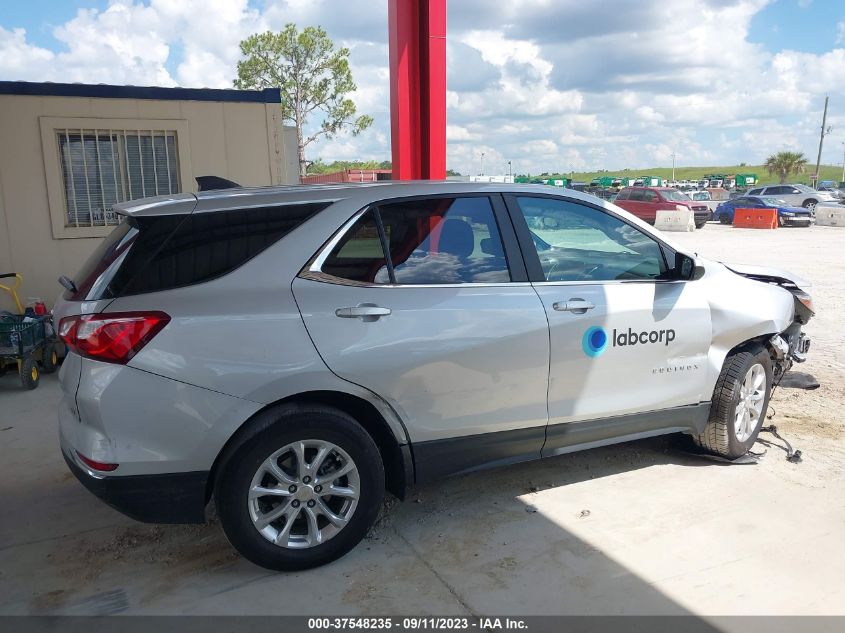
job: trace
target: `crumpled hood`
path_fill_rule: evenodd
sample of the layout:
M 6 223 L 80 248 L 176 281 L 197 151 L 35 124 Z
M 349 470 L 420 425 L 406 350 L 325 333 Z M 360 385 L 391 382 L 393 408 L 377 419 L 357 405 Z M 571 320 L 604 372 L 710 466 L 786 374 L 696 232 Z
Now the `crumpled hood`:
M 772 267 L 753 265 L 728 263 L 722 262 L 725 267 L 734 272 L 740 275 L 757 280 L 767 282 L 781 283 L 786 282 L 793 284 L 809 294 L 812 287 L 811 282 L 803 278 L 788 271 Z

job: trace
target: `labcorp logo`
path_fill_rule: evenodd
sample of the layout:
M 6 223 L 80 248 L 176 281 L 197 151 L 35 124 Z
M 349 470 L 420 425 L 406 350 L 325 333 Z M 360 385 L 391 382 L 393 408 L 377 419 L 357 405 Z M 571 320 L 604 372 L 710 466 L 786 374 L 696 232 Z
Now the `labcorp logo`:
M 608 337 L 606 332 L 602 327 L 594 326 L 586 330 L 582 339 L 582 347 L 585 354 L 591 357 L 596 357 L 600 355 L 606 350 L 608 342 Z
M 648 344 L 663 344 L 667 346 L 675 340 L 676 334 L 674 329 L 656 330 L 637 332 L 631 329 L 618 331 L 614 327 L 611 338 L 602 327 L 594 326 L 587 329 L 582 338 L 582 347 L 585 354 L 594 358 L 600 356 L 607 348 L 609 342 L 614 347 L 629 347 Z

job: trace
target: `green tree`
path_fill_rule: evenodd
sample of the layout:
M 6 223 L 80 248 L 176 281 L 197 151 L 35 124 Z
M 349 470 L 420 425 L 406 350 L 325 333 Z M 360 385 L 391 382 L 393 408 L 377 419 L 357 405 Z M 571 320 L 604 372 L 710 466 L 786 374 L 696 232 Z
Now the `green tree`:
M 342 131 L 349 131 L 356 136 L 372 124 L 373 118 L 367 115 L 356 116 L 356 105 L 346 95 L 357 90 L 349 66 L 349 49 L 337 48 L 322 27 L 306 27 L 300 32 L 294 24 L 287 24 L 282 31 L 253 34 L 239 44 L 243 57 L 237 64 L 238 77 L 233 84 L 238 89 L 260 89 L 277 86 L 281 91 L 283 120 L 291 123 L 296 129 L 298 145 L 298 157 L 301 177 L 305 175 L 307 166 L 305 151 L 308 146 L 322 136 L 330 138 Z M 303 132 L 311 115 L 321 112 L 324 118 L 316 131 L 308 135 Z
M 781 184 L 786 183 L 791 173 L 800 174 L 804 173 L 808 159 L 801 152 L 782 151 L 768 157 L 764 163 L 764 167 L 770 175 L 778 177 Z

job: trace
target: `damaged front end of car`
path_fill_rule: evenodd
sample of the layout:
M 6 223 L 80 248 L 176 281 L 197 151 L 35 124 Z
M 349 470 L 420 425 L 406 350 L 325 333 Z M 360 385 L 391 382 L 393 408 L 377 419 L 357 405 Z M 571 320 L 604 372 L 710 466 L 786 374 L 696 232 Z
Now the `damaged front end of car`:
M 794 297 L 794 315 L 792 323 L 785 330 L 771 338 L 768 343 L 773 359 L 776 380 L 791 368 L 793 362 L 801 363 L 805 361 L 811 344 L 810 338 L 801 330 L 815 314 L 812 297 L 809 292 L 811 283 L 790 273 L 772 268 L 753 266 L 725 265 L 733 272 L 747 278 L 767 284 L 775 285 L 788 291 Z

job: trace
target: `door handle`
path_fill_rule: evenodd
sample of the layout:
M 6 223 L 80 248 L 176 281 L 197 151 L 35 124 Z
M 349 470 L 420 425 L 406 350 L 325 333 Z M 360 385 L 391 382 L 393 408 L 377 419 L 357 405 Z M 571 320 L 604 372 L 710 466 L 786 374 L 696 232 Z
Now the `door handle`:
M 346 307 L 335 309 L 335 315 L 341 318 L 359 318 L 365 321 L 374 321 L 380 318 L 391 314 L 391 309 L 369 304 L 363 304 L 353 307 Z
M 559 311 L 572 312 L 578 314 L 583 314 L 587 311 L 595 308 L 595 306 L 592 302 L 578 298 L 574 298 L 561 302 L 556 302 L 552 305 L 554 310 Z

